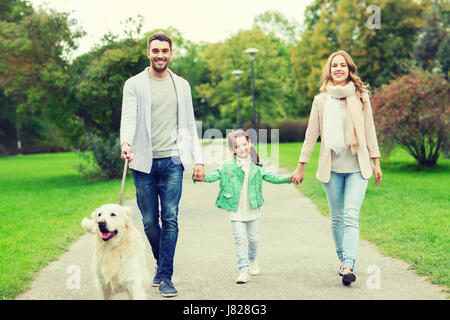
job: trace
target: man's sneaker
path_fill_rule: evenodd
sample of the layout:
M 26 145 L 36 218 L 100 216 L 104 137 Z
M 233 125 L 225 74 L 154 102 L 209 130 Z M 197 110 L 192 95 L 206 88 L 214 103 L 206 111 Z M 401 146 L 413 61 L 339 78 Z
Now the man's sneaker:
M 236 283 L 246 283 L 249 279 L 249 273 L 244 271 L 241 271 L 239 275 L 236 280 Z
M 159 290 L 162 296 L 165 297 L 173 297 L 177 295 L 177 293 L 178 293 L 173 284 L 171 281 L 162 280 L 160 283 L 159 288 Z
M 249 260 L 250 269 L 249 270 L 249 274 L 255 276 L 260 274 L 260 269 L 255 259 L 254 261 L 250 260 Z
M 158 267 L 155 267 L 155 275 L 152 281 L 152 286 L 154 287 L 158 287 L 160 284 L 161 280 L 159 272 Z

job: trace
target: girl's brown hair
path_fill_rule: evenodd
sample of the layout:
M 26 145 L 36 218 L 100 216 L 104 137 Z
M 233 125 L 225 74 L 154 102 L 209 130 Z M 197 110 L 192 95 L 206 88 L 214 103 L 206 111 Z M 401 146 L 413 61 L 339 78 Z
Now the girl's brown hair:
M 255 165 L 262 166 L 262 164 L 256 151 L 256 150 L 252 144 L 249 135 L 242 129 L 236 129 L 229 133 L 228 137 L 227 138 L 228 145 L 235 158 L 237 156 L 236 155 L 234 151 L 234 144 L 235 138 L 244 136 L 251 145 L 250 150 L 250 156 L 251 160 Z
M 356 92 L 356 96 L 360 98 L 363 108 L 366 106 L 366 103 L 362 97 L 365 92 L 370 93 L 368 89 L 367 90 L 368 85 L 365 85 L 357 74 L 357 67 L 350 55 L 346 51 L 342 50 L 338 50 L 330 55 L 323 69 L 321 78 L 322 84 L 320 88 L 320 92 L 326 92 L 326 88 L 329 83 L 333 83 L 331 75 L 331 64 L 334 57 L 340 54 L 345 60 L 349 70 L 347 81 L 351 81 L 355 84 Z

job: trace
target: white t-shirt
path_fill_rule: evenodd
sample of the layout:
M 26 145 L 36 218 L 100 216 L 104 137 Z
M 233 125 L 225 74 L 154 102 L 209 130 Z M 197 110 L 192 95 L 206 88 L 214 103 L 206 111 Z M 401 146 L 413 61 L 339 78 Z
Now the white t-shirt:
M 249 221 L 254 220 L 260 218 L 260 212 L 259 208 L 251 208 L 249 199 L 248 194 L 248 188 L 250 165 L 250 156 L 244 159 L 237 157 L 236 158 L 238 166 L 240 166 L 244 172 L 244 179 L 240 194 L 239 200 L 239 204 L 237 212 L 233 212 L 229 211 L 230 219 L 232 221 Z
M 346 173 L 359 172 L 360 170 L 358 159 L 356 154 L 353 155 L 351 152 L 350 146 L 348 146 L 343 153 L 338 155 L 334 150 L 331 150 L 331 171 L 339 173 Z M 346 100 L 342 100 L 334 98 L 333 99 L 337 106 L 338 104 L 339 116 L 340 118 L 335 120 L 342 121 L 343 127 L 345 129 L 346 115 Z

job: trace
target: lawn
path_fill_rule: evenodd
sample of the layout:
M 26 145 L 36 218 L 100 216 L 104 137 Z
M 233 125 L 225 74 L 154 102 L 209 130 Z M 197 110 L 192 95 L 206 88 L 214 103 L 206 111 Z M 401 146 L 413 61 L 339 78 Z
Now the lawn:
M 0 235 L 0 299 L 12 299 L 18 294 L 27 289 L 39 270 L 66 251 L 71 243 L 84 232 L 80 225 L 82 218 L 89 216 L 92 211 L 104 203 L 117 202 L 119 197 L 121 181 L 117 180 L 106 182 L 88 182 L 73 167 L 80 161 L 76 153 L 56 153 L 5 157 L 0 158 L 0 165 L 2 169 L 0 173 L 0 204 Z M 129 178 L 126 183 L 124 198 L 129 199 L 135 195 L 133 179 Z
M 399 258 L 411 264 L 411 268 L 415 269 L 418 274 L 425 275 L 434 283 L 447 286 L 447 293 L 450 287 L 450 210 L 450 159 L 440 158 L 436 167 L 430 168 L 421 168 L 416 165 L 414 160 L 404 149 L 396 149 L 387 160 L 382 158 L 381 166 L 383 173 L 383 179 L 381 185 L 375 186 L 373 177 L 371 177 L 360 215 L 360 231 L 361 237 L 377 245 L 378 249 L 384 254 Z M 322 184 L 315 177 L 317 167 L 320 144 L 318 142 L 309 163 L 305 167 L 305 178 L 302 184 L 297 186 L 300 192 L 313 201 L 322 214 L 329 216 L 329 210 Z M 293 172 L 297 164 L 302 143 L 284 143 L 279 145 L 279 166 Z

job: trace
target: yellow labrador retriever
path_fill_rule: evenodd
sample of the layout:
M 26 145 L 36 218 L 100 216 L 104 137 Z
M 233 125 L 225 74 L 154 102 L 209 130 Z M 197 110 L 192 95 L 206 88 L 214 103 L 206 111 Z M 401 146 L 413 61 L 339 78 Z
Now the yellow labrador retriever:
M 144 243 L 141 235 L 133 225 L 131 219 L 131 209 L 115 204 L 106 204 L 97 209 L 91 214 L 92 220 L 84 218 L 81 224 L 86 231 L 95 234 L 95 244 L 93 269 L 97 279 L 105 300 L 111 299 L 114 294 L 123 291 L 127 291 L 131 300 L 142 300 L 147 298 L 146 294 L 143 288 L 143 283 L 145 264 Z

